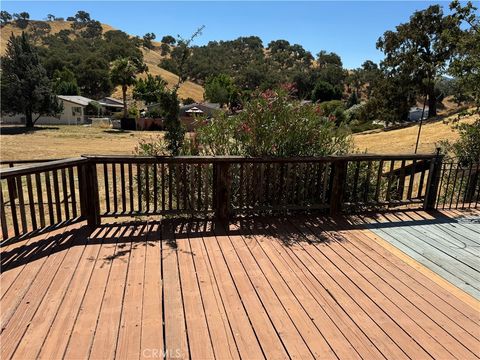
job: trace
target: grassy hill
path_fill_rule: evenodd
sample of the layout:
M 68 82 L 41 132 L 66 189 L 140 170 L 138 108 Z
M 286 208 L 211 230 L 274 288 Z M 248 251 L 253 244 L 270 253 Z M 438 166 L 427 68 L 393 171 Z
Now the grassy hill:
M 178 76 L 157 66 L 163 57 L 160 54 L 160 50 L 158 49 L 161 43 L 157 42 L 153 42 L 155 46 L 154 50 L 142 48 L 144 59 L 149 71 L 153 75 L 160 75 L 168 84 L 171 89 L 178 81 Z M 190 81 L 187 81 L 182 84 L 179 90 L 179 94 L 180 98 L 185 98 L 190 97 L 197 101 L 202 101 L 204 91 L 203 87 Z M 3 56 L 5 52 L 7 42 L 12 33 L 16 36 L 20 35 L 23 30 L 11 24 L 7 24 L 0 30 L 0 55 Z M 62 30 L 71 30 L 71 22 L 67 21 L 51 21 L 47 23 L 51 26 L 50 34 L 55 34 Z M 121 99 L 121 91 L 117 87 L 111 96 Z M 103 32 L 105 32 L 116 29 L 107 24 L 102 24 Z M 31 25 L 29 25 L 26 30 L 27 32 L 31 31 Z M 146 76 L 144 73 L 142 76 Z
M 414 152 L 416 140 L 418 132 L 418 124 L 414 124 L 404 128 L 392 130 L 378 130 L 355 134 L 353 136 L 355 146 L 359 151 L 364 152 L 382 154 L 389 154 L 412 153 Z M 421 153 L 433 153 L 441 140 L 445 140 L 454 141 L 458 139 L 458 134 L 452 127 L 458 115 L 451 115 L 443 117 L 441 116 L 436 120 L 427 122 L 422 127 L 420 142 L 418 152 Z M 461 118 L 460 123 L 471 123 L 480 118 L 478 114 Z
M 141 48 L 144 56 L 144 61 L 149 69 L 149 73 L 153 75 L 160 75 L 168 84 L 170 88 L 177 84 L 178 80 L 178 76 L 158 66 L 158 65 L 163 57 L 160 54 L 156 49 L 152 50 Z M 203 101 L 204 88 L 202 86 L 190 81 L 185 81 L 180 87 L 178 92 L 180 99 L 190 97 L 197 101 Z M 121 98 L 121 89 L 117 88 L 113 94 L 114 97 Z M 141 74 L 140 77 L 146 77 L 146 74 Z

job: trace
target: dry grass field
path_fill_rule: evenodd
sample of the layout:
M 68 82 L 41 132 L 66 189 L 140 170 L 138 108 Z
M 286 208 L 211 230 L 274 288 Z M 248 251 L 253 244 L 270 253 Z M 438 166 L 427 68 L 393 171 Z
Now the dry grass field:
M 23 128 L 7 126 L 1 127 L 0 144 L 0 157 L 4 160 L 11 160 L 45 158 L 73 157 L 85 154 L 133 154 L 138 143 L 142 140 L 154 139 L 161 137 L 163 133 L 158 131 L 120 131 L 116 130 L 81 126 L 65 126 L 41 126 L 34 132 L 24 133 Z M 418 128 L 418 124 L 410 127 L 395 130 L 356 134 L 353 136 L 355 147 L 360 151 L 382 154 L 413 153 Z M 419 152 L 432 153 L 439 141 L 445 139 L 453 140 L 457 139 L 457 134 L 452 128 L 454 116 L 444 120 L 426 124 L 423 127 Z M 463 118 L 460 122 L 473 122 L 479 115 Z
M 417 124 L 404 128 L 387 131 L 382 130 L 364 133 L 355 134 L 353 137 L 355 146 L 359 151 L 371 153 L 386 154 L 413 153 L 418 131 L 418 126 Z M 453 115 L 442 120 L 423 124 L 418 152 L 423 153 L 430 153 L 434 152 L 440 141 L 445 140 L 455 141 L 458 137 L 457 133 L 452 127 L 457 116 Z M 462 118 L 459 122 L 464 122 L 471 123 L 480 117 L 478 114 Z
M 1 128 L 0 143 L 0 159 L 8 160 L 74 157 L 84 154 L 133 154 L 138 143 L 143 139 L 154 139 L 162 136 L 162 132 L 130 131 L 121 131 L 94 127 L 76 126 L 40 126 L 35 132 L 23 133 L 23 129 L 16 127 L 5 126 Z

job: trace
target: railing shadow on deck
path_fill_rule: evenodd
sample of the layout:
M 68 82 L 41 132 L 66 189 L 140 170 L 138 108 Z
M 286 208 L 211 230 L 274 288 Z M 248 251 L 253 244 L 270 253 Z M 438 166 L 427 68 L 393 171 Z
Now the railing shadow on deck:
M 421 212 L 414 210 L 403 210 L 401 218 L 396 211 L 388 211 L 350 216 L 299 215 L 293 216 L 259 216 L 241 217 L 231 220 L 226 228 L 224 223 L 210 219 L 181 218 L 141 221 L 132 221 L 102 224 L 95 228 L 82 223 L 61 229 L 54 227 L 50 229 L 51 233 L 41 232 L 29 240 L 24 240 L 24 244 L 13 245 L 2 250 L 0 258 L 1 272 L 5 272 L 35 261 L 59 251 L 64 251 L 74 246 L 95 245 L 112 245 L 117 247 L 115 254 L 100 260 L 107 263 L 117 258 L 122 258 L 129 254 L 132 249 L 126 245 L 131 243 L 133 249 L 137 246 L 148 246 L 160 241 L 170 248 L 177 249 L 176 240 L 204 238 L 208 242 L 210 237 L 221 236 L 241 236 L 247 239 L 254 236 L 281 241 L 284 246 L 290 246 L 303 242 L 314 242 L 326 244 L 345 241 L 342 231 L 374 228 L 385 229 L 396 227 L 408 227 L 421 225 L 446 224 L 479 223 L 478 212 L 472 213 L 474 218 L 452 218 L 439 211 Z
M 2 249 L 0 260 L 1 268 L 0 273 L 22 266 L 76 246 L 91 246 L 95 245 L 110 246 L 117 246 L 114 254 L 99 260 L 107 263 L 117 258 L 125 258 L 136 246 L 153 246 L 155 242 L 161 241 L 163 245 L 176 250 L 178 240 L 188 240 L 204 239 L 208 241 L 214 241 L 214 236 L 241 236 L 246 239 L 256 236 L 269 240 L 275 239 L 287 247 L 302 242 L 314 242 L 326 244 L 335 241 L 344 241 L 343 237 L 336 234 L 326 235 L 326 229 L 317 227 L 319 217 L 302 217 L 248 217 L 236 219 L 230 222 L 227 229 L 223 223 L 214 220 L 179 218 L 154 221 L 132 221 L 121 223 L 109 223 L 93 228 L 85 224 L 78 224 L 73 228 L 65 228 L 64 232 L 40 235 L 24 241 Z
M 373 228 L 384 229 L 402 227 L 408 227 L 426 225 L 455 224 L 480 224 L 480 216 L 478 216 L 478 212 L 469 212 L 468 209 L 462 210 L 464 214 L 460 216 L 451 217 L 439 211 L 433 210 L 427 212 L 415 210 L 401 210 L 402 217 L 399 216 L 399 211 L 385 211 L 374 213 L 370 213 L 359 215 L 349 217 L 350 221 L 349 229 L 358 229 Z M 428 213 L 429 217 L 423 215 Z M 390 217 L 385 217 L 386 213 Z

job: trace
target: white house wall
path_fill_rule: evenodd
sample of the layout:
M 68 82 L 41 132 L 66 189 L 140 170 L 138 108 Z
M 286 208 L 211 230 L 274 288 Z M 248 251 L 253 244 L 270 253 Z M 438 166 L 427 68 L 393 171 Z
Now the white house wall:
M 85 117 L 84 118 L 85 107 L 83 106 L 66 101 L 62 101 L 64 109 L 62 113 L 58 117 L 46 116 L 41 116 L 35 124 L 38 125 L 72 125 L 83 124 Z M 12 116 L 5 115 L 1 115 L 1 122 L 4 124 L 25 124 L 25 115 L 21 114 L 17 114 Z M 80 108 L 81 112 L 76 112 L 74 116 L 72 111 L 74 107 Z M 35 119 L 39 114 L 34 114 L 32 119 Z

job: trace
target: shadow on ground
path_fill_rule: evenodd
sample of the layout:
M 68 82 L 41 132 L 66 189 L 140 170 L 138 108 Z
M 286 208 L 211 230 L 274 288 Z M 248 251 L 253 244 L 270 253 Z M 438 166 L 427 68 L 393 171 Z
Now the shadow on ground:
M 12 135 L 27 134 L 31 134 L 39 131 L 48 130 L 57 130 L 60 128 L 56 127 L 47 127 L 43 126 L 41 127 L 27 128 L 24 126 L 0 126 L 0 131 L 1 135 Z
M 194 240 L 215 241 L 215 236 L 224 236 L 249 238 L 253 236 L 269 241 L 279 241 L 285 246 L 291 246 L 302 242 L 328 244 L 334 242 L 342 242 L 346 240 L 342 232 L 356 229 L 381 228 L 446 223 L 457 223 L 458 219 L 453 219 L 436 212 L 432 212 L 434 219 L 410 220 L 393 219 L 389 222 L 369 224 L 361 220 L 361 216 L 335 217 L 305 215 L 303 216 L 267 217 L 257 216 L 249 218 L 239 218 L 231 221 L 228 225 L 211 220 L 199 219 L 167 219 L 156 221 L 143 221 L 103 224 L 93 229 L 84 224 L 77 224 L 75 228 L 66 227 L 60 232 L 40 234 L 26 240 L 19 240 L 17 244 L 12 243 L 7 247 L 3 247 L 1 254 L 1 273 L 60 251 L 64 251 L 74 246 L 81 246 L 97 244 L 116 246 L 116 253 L 103 261 L 107 262 L 120 258 L 127 262 L 132 247 L 153 245 L 158 242 L 171 249 L 177 249 L 177 241 L 184 239 Z

